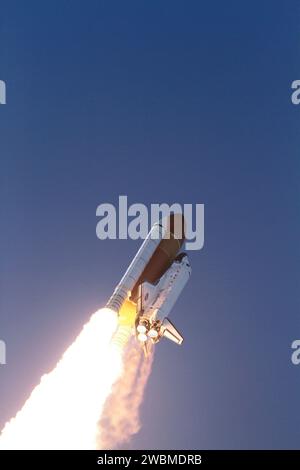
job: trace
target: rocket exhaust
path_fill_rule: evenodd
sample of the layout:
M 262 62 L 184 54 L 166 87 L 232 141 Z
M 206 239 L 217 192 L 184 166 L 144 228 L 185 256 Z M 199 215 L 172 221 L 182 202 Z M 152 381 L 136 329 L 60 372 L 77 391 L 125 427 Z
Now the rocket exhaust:
M 141 356 L 141 351 L 136 349 L 136 343 L 128 343 L 128 329 L 125 325 L 123 334 L 122 326 L 117 329 L 117 315 L 112 310 L 105 308 L 94 313 L 74 342 L 65 352 L 55 368 L 49 373 L 43 376 L 20 411 L 4 427 L 0 435 L 0 450 L 8 449 L 25 450 L 44 450 L 101 449 L 108 444 L 112 448 L 129 439 L 139 428 L 139 408 L 142 401 L 142 396 L 151 368 L 151 361 L 147 364 Z M 115 425 L 123 426 L 126 420 L 128 433 L 116 431 Z M 125 416 L 126 404 L 135 411 Z M 113 399 L 109 399 L 113 389 Z M 107 429 L 102 427 L 107 421 Z M 133 390 L 133 383 L 138 385 Z
M 117 315 L 109 309 L 101 309 L 94 314 L 74 342 L 65 352 L 55 368 L 49 373 L 43 376 L 20 411 L 5 426 L 0 436 L 0 449 L 34 449 L 96 449 L 97 424 L 106 400 L 110 393 L 113 384 L 122 373 L 122 354 L 111 346 L 111 339 L 117 325 Z
M 140 416 L 140 409 L 143 399 L 146 385 L 151 372 L 154 355 L 154 347 L 149 352 L 147 360 L 145 360 L 143 353 L 136 341 L 131 340 L 130 343 L 124 353 L 124 366 L 123 373 L 114 385 L 112 391 L 105 405 L 99 424 L 99 446 L 103 449 L 120 449 L 129 442 L 133 435 L 139 432 L 141 427 Z

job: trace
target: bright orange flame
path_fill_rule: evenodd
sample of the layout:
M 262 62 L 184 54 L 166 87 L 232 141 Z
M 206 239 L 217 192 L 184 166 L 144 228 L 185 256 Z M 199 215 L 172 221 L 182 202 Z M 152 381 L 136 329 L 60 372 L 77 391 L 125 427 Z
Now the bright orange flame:
M 97 449 L 97 423 L 102 412 L 106 400 L 110 393 L 114 383 L 122 373 L 122 349 L 116 347 L 110 342 L 117 325 L 117 314 L 107 308 L 99 310 L 95 313 L 74 342 L 67 350 L 53 371 L 43 376 L 40 383 L 33 391 L 21 410 L 5 426 L 0 437 L 0 449 Z

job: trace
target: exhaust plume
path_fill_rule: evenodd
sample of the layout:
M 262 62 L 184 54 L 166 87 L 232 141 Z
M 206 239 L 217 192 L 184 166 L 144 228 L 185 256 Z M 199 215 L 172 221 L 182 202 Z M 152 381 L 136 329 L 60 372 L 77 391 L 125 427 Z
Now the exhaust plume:
M 94 314 L 71 346 L 66 351 L 57 365 L 50 373 L 44 375 L 20 411 L 5 426 L 0 436 L 0 449 L 96 449 L 97 443 L 97 424 L 106 400 L 111 391 L 112 385 L 122 373 L 122 352 L 111 344 L 111 338 L 117 326 L 117 314 L 111 310 L 104 308 Z
M 148 356 L 145 360 L 143 351 L 136 341 L 131 341 L 124 354 L 124 368 L 123 373 L 113 387 L 112 391 L 105 405 L 99 424 L 99 444 L 101 449 L 119 449 L 121 444 L 128 443 L 131 437 L 139 431 L 141 427 L 139 413 L 144 394 L 144 391 L 151 371 L 154 354 L 153 347 L 149 352 Z
M 55 368 L 49 373 L 43 376 L 20 411 L 5 426 L 0 436 L 0 449 L 34 450 L 55 449 L 93 449 L 114 448 L 125 442 L 140 429 L 139 410 L 142 400 L 145 386 L 150 373 L 153 356 L 152 351 L 147 361 L 135 341 L 128 341 L 132 330 L 128 327 L 117 327 L 117 313 L 105 307 L 94 314 L 74 342 L 65 352 Z

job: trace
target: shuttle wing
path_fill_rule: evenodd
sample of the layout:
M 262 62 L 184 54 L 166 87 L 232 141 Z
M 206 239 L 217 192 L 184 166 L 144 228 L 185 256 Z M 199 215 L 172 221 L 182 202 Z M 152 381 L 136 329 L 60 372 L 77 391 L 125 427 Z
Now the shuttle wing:
M 184 339 L 177 329 L 175 327 L 168 318 L 165 318 L 163 322 L 162 327 L 163 332 L 162 333 L 163 336 L 179 345 L 181 345 L 182 344 Z

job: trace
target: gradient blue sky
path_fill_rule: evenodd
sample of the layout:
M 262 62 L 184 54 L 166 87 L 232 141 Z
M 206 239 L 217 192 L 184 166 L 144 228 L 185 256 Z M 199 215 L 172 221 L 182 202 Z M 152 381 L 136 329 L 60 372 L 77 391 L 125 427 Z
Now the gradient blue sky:
M 44 372 L 52 368 L 87 320 L 91 312 L 104 305 L 140 244 L 132 241 L 99 241 L 95 234 L 97 205 L 103 202 L 117 203 L 119 194 L 127 194 L 130 202 L 205 203 L 205 249 L 189 254 L 194 272 L 171 317 L 187 339 L 181 349 L 166 341 L 159 345 L 142 410 L 143 429 L 131 442 L 131 448 L 278 448 L 299 447 L 299 411 L 300 367 L 292 366 L 290 343 L 300 337 L 299 286 L 299 107 L 291 105 L 291 82 L 299 77 L 299 2 L 257 1 L 246 2 L 152 1 L 4 1 L 0 2 L 0 78 L 7 82 L 7 106 L 0 106 L 1 202 L 1 264 L 0 337 L 7 342 L 8 364 L 0 369 L 0 427 L 16 412 Z

